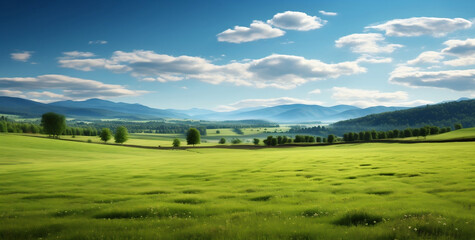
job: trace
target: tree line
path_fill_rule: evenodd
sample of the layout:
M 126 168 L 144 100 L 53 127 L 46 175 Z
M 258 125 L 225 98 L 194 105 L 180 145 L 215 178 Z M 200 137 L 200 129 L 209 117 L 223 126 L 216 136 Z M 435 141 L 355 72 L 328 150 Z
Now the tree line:
M 43 134 L 49 134 L 45 130 L 42 123 L 33 123 L 17 122 L 4 116 L 0 116 L 0 132 L 9 133 L 20 133 Z M 96 128 L 90 126 L 84 127 L 73 127 L 65 126 L 59 135 L 68 135 L 97 136 L 99 132 Z
M 387 131 L 376 131 L 376 130 L 356 132 L 348 132 L 343 134 L 343 141 L 347 142 L 360 141 L 370 141 L 378 139 L 404 138 L 411 137 L 425 137 L 429 135 L 434 135 L 449 132 L 452 130 L 451 127 L 445 127 L 441 128 L 437 126 L 426 126 L 419 128 L 407 128 L 403 130 L 396 129 Z M 459 123 L 454 125 L 454 129 L 461 129 L 463 125 Z
M 341 134 L 348 132 L 358 132 L 365 129 L 374 129 L 378 131 L 387 131 L 393 129 L 420 128 L 428 125 L 431 126 L 437 126 L 440 128 L 451 126 L 455 123 L 460 123 L 466 127 L 471 127 L 475 126 L 475 104 L 475 100 L 466 100 L 464 101 L 452 102 L 413 108 L 409 109 L 370 115 L 364 117 L 342 121 L 330 125 L 332 133 Z

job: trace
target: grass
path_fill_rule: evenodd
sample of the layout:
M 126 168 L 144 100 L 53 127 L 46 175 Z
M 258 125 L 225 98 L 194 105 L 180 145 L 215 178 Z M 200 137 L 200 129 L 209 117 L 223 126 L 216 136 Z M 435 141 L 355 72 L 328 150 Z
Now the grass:
M 351 144 L 316 147 L 249 150 L 220 149 L 156 150 L 120 147 L 31 137 L 9 134 L 0 134 L 0 239 L 193 239 L 475 239 L 474 221 L 475 187 L 475 146 L 473 142 L 402 144 L 386 143 Z

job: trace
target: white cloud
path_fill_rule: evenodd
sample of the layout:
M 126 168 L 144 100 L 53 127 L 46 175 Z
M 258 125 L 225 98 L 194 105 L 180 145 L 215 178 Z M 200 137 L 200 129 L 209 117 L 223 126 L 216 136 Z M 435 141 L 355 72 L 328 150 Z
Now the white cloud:
M 432 103 L 433 102 L 422 100 L 408 101 L 408 94 L 402 91 L 390 92 L 381 92 L 377 90 L 352 89 L 344 87 L 333 87 L 332 90 L 333 91 L 332 98 L 335 99 L 338 104 L 346 104 L 365 108 L 373 106 L 415 106 Z
M 282 36 L 286 33 L 278 28 L 273 28 L 273 27 L 261 21 L 254 21 L 250 25 L 250 27 L 236 26 L 232 29 L 228 29 L 222 32 L 217 35 L 218 41 L 223 42 L 240 43 L 245 42 L 249 42 L 258 40 L 263 39 L 274 38 Z
M 430 87 L 451 89 L 457 91 L 471 91 L 475 90 L 475 69 L 457 70 L 433 71 L 425 71 L 418 68 L 404 66 L 400 66 L 390 73 L 390 77 L 389 81 L 392 83 L 398 84 L 410 87 Z
M 67 57 L 77 58 L 86 57 L 93 57 L 95 56 L 94 53 L 90 52 L 71 51 L 69 52 L 63 52 L 63 56 L 64 55 Z
M 92 71 L 93 69 L 102 68 L 118 72 L 131 70 L 130 69 L 123 65 L 118 64 L 115 62 L 102 58 L 99 58 L 95 59 L 61 59 L 57 62 L 59 62 L 61 67 L 67 68 L 71 68 L 83 71 Z
M 288 89 L 301 85 L 307 82 L 339 77 L 343 75 L 350 75 L 367 72 L 365 68 L 358 65 L 359 61 L 351 61 L 328 64 L 315 59 L 308 59 L 299 56 L 275 54 L 259 59 L 238 62 L 234 61 L 224 65 L 217 65 L 206 59 L 200 57 L 182 56 L 177 57 L 156 53 L 152 51 L 137 50 L 130 52 L 115 51 L 110 59 L 81 59 L 59 60 L 60 66 L 86 71 L 103 68 L 115 71 L 128 71 L 134 76 L 145 81 L 158 81 L 163 82 L 193 79 L 213 84 L 217 84 L 225 82 L 240 85 L 260 87 L 272 87 Z
M 460 57 L 475 56 L 475 38 L 471 38 L 473 39 L 459 40 L 449 40 L 443 43 L 448 46 L 446 48 L 442 50 L 442 53 L 446 54 Z
M 326 16 L 335 16 L 338 14 L 335 12 L 329 12 L 322 10 L 320 10 L 319 13 Z
M 363 54 L 363 55 L 359 57 L 356 61 L 359 63 L 359 62 L 366 63 L 390 63 L 392 62 L 392 58 L 386 57 L 380 57 L 372 56 L 367 54 Z
M 446 65 L 453 66 L 462 66 L 475 65 L 475 56 L 473 57 L 462 57 L 450 60 L 449 60 L 442 62 Z
M 428 63 L 439 63 L 444 57 L 441 53 L 433 51 L 427 51 L 422 53 L 416 58 L 408 61 L 407 64 L 414 65 Z
M 62 90 L 61 94 L 54 93 L 46 91 L 40 92 L 30 92 L 25 94 L 35 97 L 61 98 L 68 99 L 106 98 L 110 97 L 135 96 L 147 93 L 147 91 L 131 90 L 119 85 L 107 84 L 97 81 L 71 77 L 63 75 L 55 75 L 51 74 L 49 75 L 43 75 L 35 77 L 24 77 L 4 78 L 0 78 L 0 88 L 12 91 L 26 91 L 52 89 L 57 89 Z
M 261 99 L 248 99 L 242 100 L 232 104 L 219 106 L 214 110 L 219 111 L 231 111 L 243 108 L 262 107 L 269 107 L 281 105 L 299 104 L 316 105 L 322 105 L 322 102 L 318 101 L 300 99 L 288 97 L 279 97 L 281 98 Z
M 307 31 L 320 28 L 327 22 L 315 16 L 310 16 L 305 13 L 301 12 L 289 11 L 285 11 L 287 12 L 279 13 L 275 14 L 273 18 L 266 22 L 276 27 L 289 30 Z
M 364 33 L 360 34 L 353 34 L 342 37 L 335 41 L 335 45 L 339 48 L 344 47 L 349 47 L 353 52 L 358 53 L 390 53 L 399 48 L 403 47 L 403 45 L 397 44 L 391 44 L 384 42 L 385 38 L 382 34 L 376 33 Z
M 442 62 L 446 65 L 455 66 L 460 66 L 475 65 L 475 38 L 470 39 L 462 40 L 449 40 L 444 43 L 447 47 L 442 50 L 440 54 L 444 54 L 448 56 L 456 57 L 455 59 L 449 60 Z
M 468 20 L 461 18 L 452 18 L 420 17 L 412 17 L 414 18 L 400 19 L 395 19 L 379 25 L 367 26 L 366 29 L 374 29 L 384 31 L 387 36 L 409 37 L 425 35 L 431 35 L 435 37 L 441 37 L 446 35 L 451 32 L 458 30 L 470 28 L 472 26 L 472 22 Z
M 315 89 L 311 91 L 310 90 L 309 94 L 320 94 L 321 92 L 321 90 L 319 89 Z
M 21 94 L 24 92 L 20 91 L 10 90 L 4 89 L 0 89 L 0 96 L 4 96 L 17 97 L 25 97 Z
M 12 53 L 10 54 L 12 59 L 18 61 L 27 62 L 31 57 L 33 52 L 31 51 L 23 51 L 25 52 Z
M 93 41 L 89 41 L 89 43 L 90 45 L 97 44 L 101 45 L 109 43 L 107 41 L 103 40 L 95 40 Z

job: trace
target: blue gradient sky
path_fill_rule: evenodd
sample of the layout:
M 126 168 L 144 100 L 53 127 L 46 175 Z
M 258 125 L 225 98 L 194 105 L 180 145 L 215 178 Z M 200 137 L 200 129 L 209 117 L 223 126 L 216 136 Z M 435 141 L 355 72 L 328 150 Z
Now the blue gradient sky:
M 231 1 L 1 1 L 0 9 L 0 95 L 15 96 L 47 102 L 69 99 L 80 100 L 95 97 L 116 101 L 139 103 L 153 107 L 186 109 L 195 107 L 219 110 L 230 110 L 246 107 L 296 103 L 319 104 L 329 106 L 340 104 L 352 104 L 363 107 L 378 105 L 395 106 L 411 106 L 475 96 L 475 50 L 474 1 Z M 217 35 L 236 26 L 249 27 L 254 20 L 260 21 L 280 37 L 273 37 L 271 32 L 258 32 L 261 39 L 242 42 L 219 41 Z M 310 30 L 297 30 L 268 22 L 277 14 L 287 12 L 290 17 L 315 20 Z M 392 34 L 381 27 L 396 18 L 412 26 Z M 352 34 L 364 34 L 357 40 L 347 37 L 339 48 L 335 41 Z M 419 61 L 414 61 L 421 53 L 431 51 L 431 55 Z M 419 28 L 428 24 L 433 27 L 418 35 Z M 298 25 L 302 24 L 280 19 L 281 23 Z M 378 34 L 378 40 L 371 42 L 372 34 Z M 322 15 L 321 10 L 337 15 Z M 365 27 L 380 25 L 379 29 Z

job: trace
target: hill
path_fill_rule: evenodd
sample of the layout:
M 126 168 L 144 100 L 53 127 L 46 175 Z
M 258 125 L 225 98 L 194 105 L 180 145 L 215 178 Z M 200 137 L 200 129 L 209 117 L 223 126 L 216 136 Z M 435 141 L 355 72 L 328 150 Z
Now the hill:
M 186 118 L 187 115 L 164 110 L 154 109 L 138 104 L 116 103 L 109 101 L 97 99 L 91 99 L 84 101 L 64 101 L 47 104 L 37 102 L 20 98 L 0 96 L 0 113 L 17 115 L 25 117 L 40 117 L 43 113 L 50 112 L 56 112 L 73 118 L 84 119 L 110 119 L 114 118 L 135 120 L 148 119 L 171 118 Z
M 342 121 L 332 124 L 331 127 L 336 131 L 356 131 L 372 129 L 379 130 L 390 130 L 396 128 L 402 129 L 408 127 L 421 127 L 427 125 L 432 125 L 441 127 L 452 126 L 456 123 L 461 123 L 465 127 L 471 127 L 475 126 L 475 100 L 463 100 L 424 106 L 415 108 L 390 112 L 369 115 L 364 117 Z
M 293 104 L 289 105 L 283 105 L 246 110 L 241 109 L 236 111 L 221 113 L 217 113 L 195 116 L 201 119 L 212 120 L 223 120 L 232 119 L 236 120 L 249 119 L 263 119 L 276 122 L 285 123 L 291 123 L 314 122 L 323 121 L 332 122 L 345 119 L 364 116 L 368 114 L 385 112 L 403 109 L 407 109 L 400 107 L 386 107 L 382 106 L 366 108 L 362 109 L 354 106 L 346 105 L 338 105 L 330 107 L 326 107 L 317 105 Z
M 172 119 L 187 119 L 220 121 L 229 120 L 244 120 L 253 119 L 270 121 L 282 123 L 325 122 L 331 122 L 364 116 L 371 114 L 404 109 L 400 107 L 387 107 L 381 106 L 366 108 L 360 108 L 348 105 L 339 105 L 328 107 L 316 105 L 294 104 L 269 107 L 255 107 L 240 109 L 228 112 L 217 112 L 209 110 L 195 108 L 186 110 L 164 109 L 158 109 L 149 107 L 139 104 L 133 104 L 96 99 L 91 99 L 83 101 L 71 101 L 71 100 L 55 102 L 47 104 L 19 98 L 0 96 L 0 113 L 17 115 L 25 117 L 40 117 L 42 113 L 53 111 L 73 118 L 85 120 L 102 119 L 148 120 L 167 118 Z

